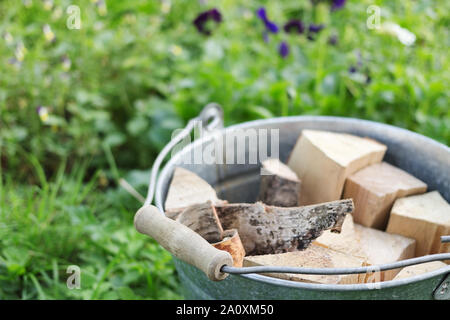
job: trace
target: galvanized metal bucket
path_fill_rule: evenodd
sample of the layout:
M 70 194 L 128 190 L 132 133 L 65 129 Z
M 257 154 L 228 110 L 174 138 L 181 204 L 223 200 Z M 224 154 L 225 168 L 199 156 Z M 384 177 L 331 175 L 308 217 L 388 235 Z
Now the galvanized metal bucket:
M 450 150 L 447 146 L 415 133 L 389 125 L 359 119 L 319 116 L 298 116 L 252 121 L 222 129 L 221 109 L 216 105 L 209 105 L 196 120 L 205 125 L 203 138 L 188 145 L 170 159 L 156 181 L 158 168 L 165 154 L 190 132 L 195 126 L 195 122 L 190 122 L 185 130 L 165 148 L 154 166 L 146 204 L 151 204 L 155 190 L 155 204 L 163 213 L 165 199 L 174 168 L 178 166 L 193 171 L 215 187 L 220 198 L 233 202 L 252 202 L 256 201 L 259 184 L 260 164 L 221 164 L 215 163 L 187 164 L 186 160 L 188 156 L 203 149 L 214 140 L 239 130 L 254 130 L 259 136 L 261 129 L 268 130 L 274 129 L 279 131 L 279 158 L 285 162 L 303 128 L 349 133 L 354 135 L 371 137 L 387 145 L 388 149 L 384 160 L 407 171 L 428 184 L 430 190 L 438 190 L 446 200 L 450 202 Z M 409 278 L 375 283 L 335 285 L 297 282 L 269 277 L 262 274 L 250 273 L 249 269 L 240 274 L 239 268 L 227 267 L 221 268 L 230 275 L 224 281 L 210 281 L 202 271 L 174 257 L 176 267 L 187 298 L 194 299 L 450 299 L 450 265 L 429 273 Z M 384 270 L 429 261 L 450 259 L 450 253 L 415 258 L 404 262 L 376 267 L 371 270 Z M 342 270 L 311 269 L 304 272 L 316 274 L 361 273 L 361 270 Z M 223 146 L 223 158 L 228 152 L 244 153 L 247 160 L 250 151 L 246 143 L 245 148 L 230 150 L 228 146 Z M 366 267 L 365 272 L 372 269 Z

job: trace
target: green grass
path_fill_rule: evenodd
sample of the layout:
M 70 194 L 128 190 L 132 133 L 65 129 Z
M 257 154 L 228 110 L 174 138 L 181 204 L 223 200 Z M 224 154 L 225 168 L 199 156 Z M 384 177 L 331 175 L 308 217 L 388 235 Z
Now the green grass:
M 2 0 L 0 4 L 0 164 L 0 298 L 36 299 L 178 298 L 180 294 L 170 255 L 148 238 L 138 234 L 132 227 L 133 214 L 140 203 L 116 186 L 117 177 L 123 177 L 144 193 L 149 169 L 156 154 L 169 140 L 174 129 L 180 128 L 206 104 L 215 101 L 223 106 L 226 125 L 255 119 L 295 115 L 332 115 L 361 118 L 392 124 L 418 132 L 446 144 L 450 144 L 449 49 L 450 2 L 435 0 L 399 1 L 376 0 L 348 1 L 342 10 L 331 12 L 326 0 L 316 7 L 309 1 L 209 1 L 205 2 L 172 0 L 169 8 L 158 0 L 107 1 L 107 12 L 101 12 L 92 0 L 75 1 L 81 10 L 81 30 L 67 29 L 67 8 L 74 0 L 55 0 L 52 8 L 45 8 L 43 1 L 33 0 L 29 7 L 16 0 Z M 263 25 L 254 13 L 259 6 L 266 6 L 269 18 L 281 26 L 291 18 L 300 18 L 306 25 L 323 23 L 326 27 L 311 41 L 304 35 L 280 33 L 270 36 L 268 44 L 262 40 Z M 394 22 L 417 35 L 416 43 L 408 48 L 392 36 L 366 28 L 367 7 L 374 3 L 382 9 L 381 22 Z M 213 28 L 211 36 L 200 35 L 191 22 L 199 13 L 214 7 L 220 10 L 224 21 Z M 82 290 L 67 290 L 67 265 L 79 265 L 82 272 Z M 290 45 L 290 55 L 284 59 L 277 52 L 281 40 Z M 57 38 L 52 42 L 47 41 L 43 32 L 47 23 Z M 46 106 L 49 116 L 36 113 L 37 106 Z M 329 44 L 329 38 L 335 34 L 339 40 L 336 45 Z M 358 66 L 357 72 L 349 73 L 351 66 Z M 22 63 L 9 63 L 20 58 Z
M 99 171 L 89 182 L 84 182 L 86 164 L 72 168 L 69 175 L 64 174 L 64 166 L 62 165 L 51 181 L 42 176 L 38 185 L 30 186 L 19 185 L 10 177 L 3 181 L 0 205 L 0 299 L 180 299 L 179 287 L 170 255 L 149 238 L 137 233 L 132 225 L 133 214 L 139 206 L 129 195 L 119 189 L 100 190 L 98 184 L 102 176 Z M 69 265 L 79 266 L 81 271 L 81 289 L 68 289 L 66 282 L 71 274 L 66 273 Z M 36 165 L 35 170 L 39 176 L 42 168 Z

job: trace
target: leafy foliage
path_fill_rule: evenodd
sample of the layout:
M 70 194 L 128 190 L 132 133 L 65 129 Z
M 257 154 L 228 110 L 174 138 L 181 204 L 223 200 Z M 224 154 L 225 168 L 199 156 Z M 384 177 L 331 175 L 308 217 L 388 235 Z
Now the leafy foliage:
M 98 182 L 102 175 L 100 171 L 89 183 L 83 183 L 86 165 L 80 165 L 73 169 L 70 175 L 64 175 L 63 165 L 51 181 L 41 180 L 40 185 L 31 186 L 18 186 L 9 178 L 3 186 L 3 196 L 0 202 L 0 299 L 180 299 L 178 282 L 174 275 L 174 268 L 170 254 L 149 238 L 134 231 L 132 220 L 137 207 L 125 191 L 112 189 L 105 191 L 98 190 Z M 71 274 L 66 272 L 69 265 L 79 266 L 81 273 L 80 289 L 68 289 L 67 282 Z M 36 166 L 35 171 L 41 171 L 42 167 Z
M 196 1 L 145 1 L 107 1 L 107 11 L 100 11 L 94 1 L 77 1 L 81 14 L 81 30 L 68 29 L 66 8 L 72 3 L 67 0 L 56 1 L 50 10 L 39 1 L 33 1 L 29 8 L 17 1 L 7 0 L 1 3 L 1 34 L 9 33 L 13 40 L 0 42 L 0 56 L 3 64 L 0 82 L 0 98 L 3 144 L 11 144 L 4 156 L 9 169 L 20 168 L 27 173 L 18 157 L 17 144 L 34 154 L 46 169 L 54 170 L 61 156 L 75 161 L 80 158 L 94 157 L 94 167 L 105 167 L 101 145 L 104 141 L 111 146 L 120 168 L 148 168 L 155 154 L 168 140 L 173 129 L 181 127 L 186 120 L 196 115 L 207 102 L 216 101 L 224 107 L 227 124 L 265 117 L 310 114 L 333 115 L 364 118 L 393 124 L 419 132 L 445 143 L 450 143 L 448 72 L 448 3 L 424 0 L 404 3 L 385 1 L 376 1 L 382 10 L 381 22 L 394 21 L 417 35 L 416 45 L 406 47 L 394 37 L 366 28 L 367 8 L 373 1 L 348 2 L 341 10 L 331 11 L 328 2 L 297 1 L 271 2 L 208 1 L 205 6 Z M 300 19 L 307 25 L 314 23 L 326 26 L 312 41 L 304 34 L 279 32 L 270 36 L 268 42 L 263 42 L 264 27 L 255 12 L 263 5 L 271 19 L 281 26 L 291 19 Z M 199 33 L 192 22 L 199 13 L 214 7 L 221 12 L 222 23 L 212 23 L 210 36 Z M 24 43 L 25 53 L 20 66 L 8 63 L 20 43 Z M 283 41 L 289 42 L 290 54 L 284 59 L 278 55 L 278 46 Z M 36 106 L 48 106 L 49 118 L 42 122 L 36 111 Z M 43 31 L 44 24 L 49 25 L 56 38 L 52 43 L 47 40 Z M 334 46 L 329 43 L 330 36 L 338 39 Z M 359 66 L 356 72 L 348 73 L 353 66 Z
M 340 10 L 330 10 L 331 1 L 203 1 L 157 0 L 107 1 L 81 0 L 75 2 L 80 9 L 81 29 L 69 29 L 67 9 L 74 1 L 2 0 L 0 4 L 0 171 L 0 298 L 59 299 L 178 298 L 180 293 L 170 255 L 149 239 L 136 233 L 132 226 L 132 214 L 137 208 L 136 201 L 111 182 L 120 174 L 141 191 L 145 189 L 149 169 L 157 152 L 169 141 L 172 132 L 198 113 L 205 104 L 213 101 L 223 105 L 227 125 L 255 119 L 295 115 L 330 115 L 361 118 L 388 123 L 421 133 L 446 144 L 450 143 L 449 62 L 447 55 L 449 44 L 450 2 L 433 0 L 401 1 L 370 0 L 348 1 Z M 381 22 L 394 22 L 418 36 L 413 46 L 405 46 L 393 35 L 367 28 L 368 6 L 375 4 L 381 8 Z M 65 269 L 71 264 L 80 265 L 82 272 L 81 290 L 67 290 Z M 304 32 L 283 32 L 283 24 L 294 20 L 298 30 L 302 30 L 298 21 L 304 25 Z M 256 13 L 262 6 L 270 19 L 259 19 Z M 312 35 L 307 32 L 310 25 L 325 27 Z M 192 23 L 201 13 L 209 10 L 210 14 Z M 274 23 L 280 32 L 265 34 L 266 29 L 275 30 Z M 283 42 L 283 57 L 278 53 Z

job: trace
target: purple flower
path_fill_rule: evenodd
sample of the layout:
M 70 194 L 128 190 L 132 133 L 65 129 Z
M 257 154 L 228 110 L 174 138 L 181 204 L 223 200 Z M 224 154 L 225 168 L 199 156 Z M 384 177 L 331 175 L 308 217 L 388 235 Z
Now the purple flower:
M 264 21 L 268 20 L 267 17 L 266 13 L 265 8 L 261 7 L 257 10 L 257 14 L 260 19 Z
M 257 10 L 257 15 L 264 23 L 267 31 L 274 33 L 277 33 L 278 31 L 278 26 L 267 18 L 267 16 L 265 8 L 262 7 Z
M 312 5 L 314 5 L 314 6 L 320 3 L 321 2 L 331 2 L 331 10 L 334 11 L 338 10 L 343 8 L 346 2 L 346 0 L 327 0 L 329 1 L 323 0 L 311 0 Z
M 285 32 L 289 32 L 294 31 L 300 34 L 304 32 L 304 27 L 303 22 L 297 19 L 292 19 L 285 24 L 284 27 Z
M 343 8 L 346 2 L 346 0 L 332 0 L 332 3 L 331 10 L 334 11 L 338 10 Z
M 317 24 L 319 25 L 314 24 L 310 24 L 308 28 L 308 33 L 307 38 L 310 40 L 314 40 L 314 34 L 319 33 L 324 27 L 324 25 L 322 24 Z
M 350 72 L 348 73 L 356 73 L 357 71 L 357 67 L 353 65 L 351 66 L 350 67 L 348 71 Z
M 336 35 L 331 35 L 328 40 L 328 42 L 329 44 L 334 46 L 335 45 L 338 43 L 338 36 Z
M 288 44 L 285 41 L 281 42 L 281 43 L 279 47 L 279 53 L 282 58 L 286 58 L 288 56 L 289 52 L 289 48 Z
M 193 23 L 199 32 L 206 35 L 210 35 L 211 31 L 206 29 L 206 23 L 210 20 L 212 20 L 216 22 L 216 23 L 220 23 L 222 21 L 222 17 L 220 12 L 215 8 L 212 9 L 201 13 L 194 19 Z
M 321 31 L 324 27 L 324 25 L 322 24 L 317 24 L 319 25 L 314 24 L 310 24 L 308 30 L 311 33 L 317 33 Z

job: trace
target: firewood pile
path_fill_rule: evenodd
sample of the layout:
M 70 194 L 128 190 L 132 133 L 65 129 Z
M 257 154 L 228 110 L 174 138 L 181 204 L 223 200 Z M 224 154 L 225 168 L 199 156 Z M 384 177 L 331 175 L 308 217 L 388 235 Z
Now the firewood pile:
M 427 192 L 427 185 L 407 172 L 383 161 L 387 147 L 378 141 L 348 134 L 303 129 L 285 165 L 278 159 L 269 159 L 262 162 L 259 196 L 256 203 L 232 203 L 218 198 L 214 188 L 194 173 L 180 167 L 175 169 L 165 202 L 166 215 L 192 229 L 217 248 L 231 253 L 235 266 L 280 266 L 322 268 L 348 268 L 384 264 L 429 254 L 450 252 L 450 244 L 440 243 L 440 236 L 450 234 L 450 206 L 437 191 Z M 399 269 L 382 271 L 375 275 L 363 274 L 336 275 L 264 274 L 277 278 L 314 283 L 349 284 L 391 280 L 413 276 L 446 266 L 445 262 L 431 262 Z

